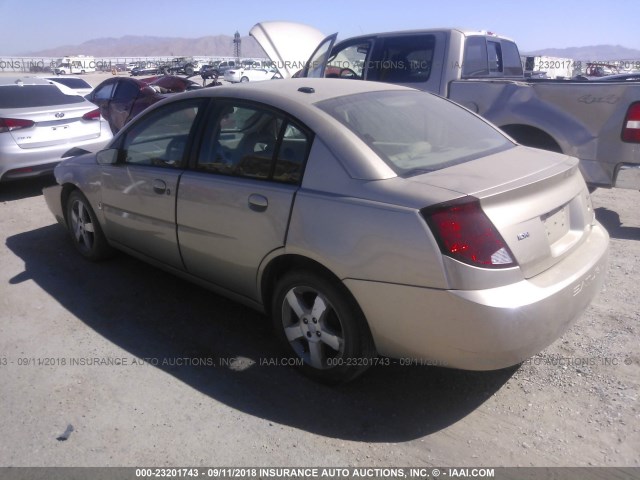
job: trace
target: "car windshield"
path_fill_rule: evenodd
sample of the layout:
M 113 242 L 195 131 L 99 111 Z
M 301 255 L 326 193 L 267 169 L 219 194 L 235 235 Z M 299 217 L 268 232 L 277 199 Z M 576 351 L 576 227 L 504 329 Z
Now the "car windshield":
M 57 87 L 48 83 L 47 85 L 26 85 L 20 86 L 14 85 L 0 86 L 0 108 L 20 108 L 43 107 L 81 103 L 85 101 L 84 98 L 78 95 L 66 95 Z
M 489 124 L 475 117 L 458 105 L 429 94 L 413 91 L 383 91 L 344 96 L 318 102 L 317 106 L 338 120 L 357 135 L 399 175 L 408 176 L 437 170 L 511 148 L 515 145 Z

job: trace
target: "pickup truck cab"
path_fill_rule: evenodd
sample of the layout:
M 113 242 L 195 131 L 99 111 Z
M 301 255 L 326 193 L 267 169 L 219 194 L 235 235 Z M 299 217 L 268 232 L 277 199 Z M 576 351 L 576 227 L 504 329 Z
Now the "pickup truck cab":
M 327 36 L 307 25 L 284 22 L 265 22 L 255 26 L 250 32 L 274 62 L 282 76 L 335 77 L 394 83 L 432 92 L 451 99 L 492 122 L 521 144 L 567 154 L 579 158 L 581 171 L 590 187 L 620 187 L 640 190 L 640 83 L 525 79 L 518 47 L 514 41 L 489 32 L 454 29 L 433 29 L 363 35 L 335 43 L 338 34 Z M 315 43 L 315 52 L 309 46 Z

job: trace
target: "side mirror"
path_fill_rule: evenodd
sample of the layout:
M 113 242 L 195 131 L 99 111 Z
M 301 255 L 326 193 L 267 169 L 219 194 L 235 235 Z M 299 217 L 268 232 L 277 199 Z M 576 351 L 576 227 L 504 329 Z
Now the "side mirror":
M 114 148 L 110 148 L 112 149 L 108 149 L 100 151 L 96 154 L 96 160 L 99 165 L 113 165 L 117 163 L 119 150 Z

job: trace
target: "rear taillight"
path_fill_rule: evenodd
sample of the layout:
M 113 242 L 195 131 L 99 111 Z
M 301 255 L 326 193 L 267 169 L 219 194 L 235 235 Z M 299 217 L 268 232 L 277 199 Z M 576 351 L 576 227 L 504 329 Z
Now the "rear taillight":
M 474 266 L 488 268 L 503 268 L 517 266 L 514 258 L 504 240 L 481 208 L 479 200 L 473 197 L 466 197 L 459 200 L 447 202 L 423 209 L 421 212 L 434 235 L 443 254 L 460 261 Z
M 640 143 L 640 102 L 634 102 L 629 108 L 624 123 L 622 131 L 622 140 L 625 142 Z
M 99 120 L 100 118 L 100 113 L 99 109 L 96 109 L 84 114 L 82 118 L 85 120 Z
M 0 118 L 0 133 L 3 133 L 11 131 L 25 128 L 29 128 L 35 125 L 35 121 L 20 119 L 4 118 Z

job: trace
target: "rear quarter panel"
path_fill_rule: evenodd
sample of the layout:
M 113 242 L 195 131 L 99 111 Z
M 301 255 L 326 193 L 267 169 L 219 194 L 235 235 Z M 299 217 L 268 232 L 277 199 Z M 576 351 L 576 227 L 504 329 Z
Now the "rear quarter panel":
M 559 145 L 564 153 L 581 159 L 581 169 L 588 183 L 612 187 L 616 166 L 620 162 L 640 164 L 640 145 L 622 142 L 620 137 L 624 121 L 629 105 L 640 98 L 640 85 L 634 85 L 614 83 L 610 84 L 565 81 L 536 83 L 530 83 L 501 80 L 463 80 L 451 82 L 449 90 L 449 98 L 471 109 L 500 127 L 511 125 L 524 125 L 537 128 L 549 134 Z

